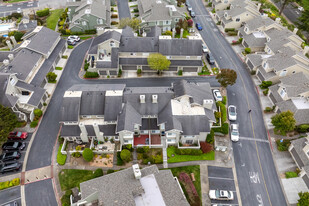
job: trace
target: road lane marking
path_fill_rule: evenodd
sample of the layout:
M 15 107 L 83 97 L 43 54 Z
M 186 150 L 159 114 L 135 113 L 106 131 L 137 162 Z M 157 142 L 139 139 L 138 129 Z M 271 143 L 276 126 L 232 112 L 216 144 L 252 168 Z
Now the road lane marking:
M 11 203 L 17 200 L 21 199 L 21 197 L 17 198 L 14 199 L 9 201 L 2 204 L 1 205 L 1 206 L 8 205 L 6 204 Z
M 258 172 L 249 172 L 250 179 L 251 183 L 256 183 L 254 184 L 259 183 L 260 183 L 259 175 Z
M 256 139 L 248 137 L 239 137 L 240 140 L 256 141 L 260 142 L 264 142 L 269 144 L 269 141 L 268 140 Z
M 213 179 L 227 180 L 234 181 L 234 179 L 233 178 L 229 178 L 215 177 L 207 177 Z

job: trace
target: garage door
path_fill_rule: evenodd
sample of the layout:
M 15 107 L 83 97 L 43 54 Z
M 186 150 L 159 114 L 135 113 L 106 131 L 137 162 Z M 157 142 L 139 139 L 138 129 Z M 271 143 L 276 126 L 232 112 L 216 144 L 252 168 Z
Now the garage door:
M 167 71 L 177 71 L 177 67 L 169 67 L 169 70 Z
M 137 70 L 137 66 L 122 66 L 122 70 L 135 70 L 136 71 Z
M 142 66 L 142 70 L 144 71 L 151 72 L 155 72 L 157 71 L 152 69 L 148 66 Z
M 197 67 L 183 67 L 183 72 L 197 72 Z

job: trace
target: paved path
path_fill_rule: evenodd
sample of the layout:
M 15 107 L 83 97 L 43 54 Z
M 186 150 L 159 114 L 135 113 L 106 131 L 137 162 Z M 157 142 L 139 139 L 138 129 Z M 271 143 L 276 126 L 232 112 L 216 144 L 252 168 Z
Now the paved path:
M 130 10 L 128 4 L 128 0 L 117 0 L 117 5 L 118 9 L 119 19 L 126 18 L 131 18 L 131 15 Z
M 212 204 L 211 203 L 211 202 L 208 195 L 209 182 L 208 179 L 208 169 L 207 164 L 201 164 L 200 167 L 200 177 L 201 187 L 202 203 L 203 206 Z

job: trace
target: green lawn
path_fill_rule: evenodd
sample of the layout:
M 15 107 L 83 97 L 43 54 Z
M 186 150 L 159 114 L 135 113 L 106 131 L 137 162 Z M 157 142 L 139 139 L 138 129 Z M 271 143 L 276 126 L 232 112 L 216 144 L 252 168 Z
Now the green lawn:
M 5 3 L 11 3 L 22 2 L 29 1 L 27 0 L 9 0 L 11 1 L 2 2 Z
M 174 147 L 168 147 L 167 149 L 168 163 L 184 162 L 189 161 L 207 160 L 214 160 L 215 158 L 215 152 L 213 151 L 210 152 L 205 154 L 199 155 L 177 155 L 175 152 L 176 148 Z M 172 157 L 173 153 L 175 155 Z
M 60 165 L 64 165 L 66 161 L 67 155 L 61 153 L 62 144 L 60 144 L 58 149 L 57 156 L 57 163 Z
M 47 28 L 51 28 L 49 29 L 55 30 L 57 23 L 63 11 L 63 9 L 55 9 L 57 10 L 52 10 L 50 16 L 48 17 L 46 21 L 47 23 Z
M 93 171 L 91 170 L 86 170 L 68 169 L 64 169 L 59 172 L 59 179 L 62 191 L 65 191 L 71 189 L 75 187 L 79 187 L 80 183 L 94 178 Z
M 86 40 L 87 39 L 92 38 L 92 36 L 80 36 L 81 41 L 82 40 Z
M 201 191 L 200 174 L 200 166 L 198 165 L 194 165 L 196 166 L 187 166 L 183 167 L 171 168 L 170 169 L 172 173 L 175 177 L 179 178 L 179 174 L 182 172 L 184 172 L 188 174 L 191 178 L 191 173 L 194 173 L 194 176 L 196 181 L 194 182 L 193 183 L 197 191 L 200 198 L 201 199 L 202 199 L 201 195 Z M 188 198 L 188 195 L 184 188 L 182 184 L 181 185 L 186 196 L 188 201 L 189 201 L 190 205 L 194 204 L 190 202 L 190 198 Z
M 60 67 L 57 67 L 54 69 L 58 70 L 62 70 L 64 68 Z

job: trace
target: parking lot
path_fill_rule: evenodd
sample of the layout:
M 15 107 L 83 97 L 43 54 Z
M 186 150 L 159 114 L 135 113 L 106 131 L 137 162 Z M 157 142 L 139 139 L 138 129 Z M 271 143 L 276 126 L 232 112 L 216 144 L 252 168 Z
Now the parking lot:
M 17 205 L 21 205 L 20 186 L 17 186 L 12 188 L 6 189 L 1 191 L 0 196 L 0 206 L 5 206 L 9 204 L 14 202 L 15 201 L 19 204 Z
M 26 143 L 26 147 L 21 151 L 20 150 L 21 155 L 20 159 L 16 160 L 22 164 L 24 160 L 26 151 L 27 151 L 29 143 L 32 137 L 32 133 L 29 133 L 27 139 L 23 140 L 9 140 L 6 142 L 12 142 L 16 141 L 20 142 L 24 142 Z M 10 175 L 21 172 L 21 171 L 22 170 L 18 171 L 7 172 L 3 174 L 0 174 L 0 176 L 5 176 Z M 6 163 L 15 162 L 13 161 L 9 161 Z M 3 152 L 4 151 L 1 151 L 1 155 Z
M 238 201 L 236 191 L 234 180 L 234 178 L 232 168 L 217 167 L 213 166 L 208 166 L 208 176 L 209 186 L 209 190 L 217 190 L 215 189 L 223 190 L 227 190 L 232 191 L 234 195 L 234 199 L 226 201 L 227 200 L 211 200 L 212 205 L 218 204 L 233 205 L 238 205 Z

